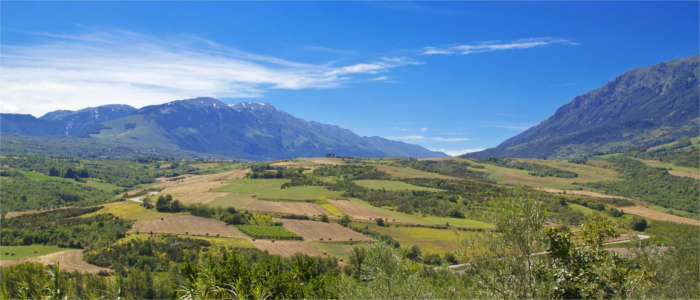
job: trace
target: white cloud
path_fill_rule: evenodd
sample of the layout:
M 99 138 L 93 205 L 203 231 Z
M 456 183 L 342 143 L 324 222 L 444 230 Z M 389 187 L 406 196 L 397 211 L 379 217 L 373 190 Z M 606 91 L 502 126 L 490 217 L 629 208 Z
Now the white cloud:
M 388 137 L 386 138 L 392 140 L 407 141 L 411 141 L 424 140 L 425 138 L 424 136 L 418 135 L 408 135 L 406 136 L 396 136 Z
M 427 127 L 423 127 L 419 129 L 421 132 L 427 132 L 429 129 Z
M 423 55 L 443 55 L 458 54 L 465 55 L 469 54 L 518 49 L 526 49 L 545 46 L 553 44 L 576 45 L 579 45 L 579 43 L 566 39 L 558 39 L 546 37 L 542 37 L 536 38 L 521 39 L 507 42 L 491 41 L 485 41 L 474 44 L 464 44 L 448 47 L 441 48 L 437 47 L 425 47 L 422 52 Z
M 389 80 L 389 77 L 387 76 L 380 76 L 373 78 L 370 80 L 377 81 L 385 81 Z
M 469 138 L 455 137 L 428 137 L 421 135 L 407 135 L 405 136 L 391 136 L 386 138 L 391 140 L 408 141 L 408 142 L 415 141 L 425 141 L 446 142 L 462 142 L 469 141 Z
M 290 90 L 334 88 L 363 75 L 385 73 L 390 69 L 419 63 L 413 59 L 385 57 L 370 62 L 343 66 L 301 63 L 232 49 L 196 36 L 182 35 L 167 37 L 156 37 L 137 33 L 120 31 L 106 31 L 75 35 L 41 34 L 45 42 L 31 45 L 3 45 L 0 64 L 0 111 L 30 113 L 38 116 L 49 111 L 59 109 L 78 109 L 90 106 L 118 103 L 128 104 L 138 107 L 179 99 L 201 96 L 210 96 L 224 98 L 249 98 L 262 97 L 269 89 L 286 89 Z
M 444 137 L 436 137 L 432 138 L 432 140 L 440 142 L 461 142 L 468 141 L 471 139 L 467 138 L 460 138 L 454 137 L 456 138 Z
M 431 149 L 429 150 L 435 151 L 439 151 L 453 157 L 458 156 L 469 153 L 476 152 L 484 150 L 483 148 L 479 148 L 477 149 Z

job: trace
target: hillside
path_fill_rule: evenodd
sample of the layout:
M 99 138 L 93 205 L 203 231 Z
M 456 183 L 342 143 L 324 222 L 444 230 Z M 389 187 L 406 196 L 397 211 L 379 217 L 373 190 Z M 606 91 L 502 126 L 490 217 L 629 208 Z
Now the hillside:
M 266 103 L 250 103 L 226 104 L 214 98 L 195 98 L 135 109 L 125 105 L 112 105 L 73 111 L 59 111 L 51 112 L 37 119 L 29 115 L 2 114 L 2 134 L 21 137 L 4 138 L 3 147 L 13 153 L 34 153 L 62 155 L 69 149 L 63 149 L 61 153 L 51 153 L 45 149 L 51 149 L 50 145 L 41 145 L 41 139 L 26 139 L 21 136 L 61 136 L 83 147 L 90 145 L 118 144 L 128 153 L 145 153 L 149 149 L 168 149 L 163 153 L 199 153 L 239 159 L 262 160 L 323 156 L 327 154 L 358 157 L 443 157 L 443 153 L 430 151 L 419 146 L 377 137 L 361 137 L 346 129 L 331 125 L 299 119 Z M 99 157 L 99 155 L 88 155 L 88 157 Z M 9 148 L 7 142 L 13 142 Z
M 628 71 L 600 88 L 583 95 L 577 96 L 569 103 L 559 108 L 552 116 L 535 126 L 491 149 L 465 155 L 465 157 L 481 158 L 490 157 L 557 158 L 588 156 L 597 152 L 609 152 L 648 147 L 669 142 L 684 137 L 694 137 L 698 135 L 699 113 L 698 103 L 700 67 L 699 56 L 695 56 Z

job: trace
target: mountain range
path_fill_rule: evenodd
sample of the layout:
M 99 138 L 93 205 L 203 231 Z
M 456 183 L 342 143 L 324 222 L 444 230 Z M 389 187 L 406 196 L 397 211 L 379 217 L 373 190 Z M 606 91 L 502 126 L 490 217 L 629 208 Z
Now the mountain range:
M 582 157 L 597 153 L 606 153 L 651 147 L 686 137 L 697 137 L 700 133 L 699 103 L 700 87 L 698 79 L 700 75 L 700 55 L 662 63 L 647 67 L 634 69 L 624 73 L 606 84 L 602 87 L 574 98 L 571 102 L 561 107 L 550 117 L 539 124 L 503 142 L 496 147 L 479 152 L 463 155 L 474 158 L 496 157 L 557 158 Z
M 444 153 L 431 151 L 419 146 L 377 137 L 361 137 L 348 130 L 337 126 L 299 119 L 266 103 L 255 103 L 245 102 L 234 104 L 226 104 L 214 98 L 195 98 L 144 107 L 137 109 L 127 105 L 108 105 L 74 111 L 62 110 L 50 112 L 39 118 L 30 115 L 0 114 L 0 131 L 3 135 L 3 152 L 40 152 L 44 154 L 65 155 L 65 153 L 53 153 L 39 150 L 50 147 L 49 143 L 65 145 L 55 151 L 80 152 L 69 148 L 71 144 L 80 145 L 87 151 L 116 154 L 107 148 L 114 147 L 127 148 L 119 153 L 140 154 L 159 154 L 177 156 L 221 157 L 251 160 L 271 160 L 302 157 L 316 157 L 331 154 L 339 156 L 364 157 L 443 157 Z

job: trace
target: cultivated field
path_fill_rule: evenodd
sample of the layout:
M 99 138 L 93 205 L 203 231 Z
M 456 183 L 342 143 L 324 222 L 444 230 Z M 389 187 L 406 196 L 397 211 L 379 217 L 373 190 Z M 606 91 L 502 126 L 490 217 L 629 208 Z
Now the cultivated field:
M 369 228 L 373 231 L 390 236 L 399 242 L 402 246 L 407 247 L 415 245 L 419 247 L 423 252 L 430 253 L 438 253 L 440 254 L 460 249 L 462 240 L 468 237 L 483 235 L 483 233 L 477 232 L 461 231 L 449 229 L 438 229 L 419 227 L 411 227 L 397 226 L 383 227 L 371 224 Z
M 139 221 L 135 223 L 132 230 L 136 232 L 150 233 L 151 232 L 157 233 L 178 234 L 209 236 L 215 236 L 235 238 L 242 238 L 246 237 L 242 233 L 232 226 L 228 226 L 226 223 L 212 219 L 205 218 L 188 215 L 179 215 L 175 216 L 171 216 L 160 219 L 145 221 Z
M 312 241 L 369 241 L 369 238 L 348 228 L 342 226 L 336 223 L 331 223 L 303 220 L 281 219 L 274 219 L 277 221 L 282 222 L 284 227 L 290 231 L 302 236 L 305 240 Z
M 624 207 L 620 208 L 624 213 L 637 215 L 649 219 L 663 221 L 700 226 L 700 220 L 687 218 L 666 213 L 643 206 L 639 205 Z
M 248 170 L 234 170 L 221 173 L 213 174 L 184 176 L 180 179 L 172 181 L 170 180 L 164 181 L 152 187 L 161 190 L 160 194 L 171 194 L 176 199 L 185 204 L 208 203 L 227 194 L 214 191 L 212 190 L 226 185 L 228 180 L 240 178 L 244 177 Z
M 276 201 L 254 200 L 247 205 L 246 209 L 251 211 L 268 212 L 283 214 L 291 214 L 313 216 L 327 215 L 327 216 L 334 216 L 328 212 L 316 203 L 300 202 L 295 202 L 283 201 L 285 202 Z
M 651 167 L 668 169 L 670 174 L 675 176 L 686 177 L 692 178 L 700 180 L 700 169 L 693 168 L 689 167 L 679 166 L 669 163 L 656 160 L 651 160 L 637 159 L 640 161 Z
M 360 204 L 355 201 L 345 200 L 333 200 L 329 199 L 328 202 L 353 219 L 360 220 L 373 220 L 379 218 L 389 219 L 390 218 L 386 215 L 378 212 L 374 209 L 370 207 Z
M 385 180 L 357 180 L 353 182 L 367 189 L 383 190 L 392 191 L 420 191 L 439 192 L 443 190 L 433 188 L 418 186 L 399 181 Z
M 302 237 L 294 233 L 289 231 L 285 228 L 281 226 L 265 225 L 238 225 L 237 228 L 249 236 L 258 239 L 283 240 L 302 240 Z
M 102 209 L 91 213 L 79 216 L 82 218 L 89 217 L 96 215 L 109 213 L 124 219 L 138 221 L 146 221 L 169 217 L 176 215 L 184 215 L 184 212 L 178 213 L 161 213 L 154 209 L 147 209 L 138 203 L 130 201 L 123 201 L 114 203 L 104 204 Z
M 95 274 L 101 272 L 107 272 L 111 271 L 110 269 L 99 267 L 83 261 L 83 257 L 82 250 L 76 249 L 66 250 L 52 253 L 41 256 L 21 259 L 19 260 L 0 260 L 0 266 L 6 266 L 18 264 L 26 262 L 34 262 L 46 265 L 53 264 L 58 264 L 61 271 L 71 272 L 75 271 Z
M 231 181 L 228 185 L 214 189 L 213 192 L 228 192 L 230 196 L 237 197 L 252 197 L 265 200 L 292 201 L 305 201 L 309 202 L 322 201 L 328 198 L 339 197 L 341 193 L 337 191 L 332 191 L 320 186 L 296 186 L 283 189 L 280 186 L 290 180 L 285 179 L 239 179 Z

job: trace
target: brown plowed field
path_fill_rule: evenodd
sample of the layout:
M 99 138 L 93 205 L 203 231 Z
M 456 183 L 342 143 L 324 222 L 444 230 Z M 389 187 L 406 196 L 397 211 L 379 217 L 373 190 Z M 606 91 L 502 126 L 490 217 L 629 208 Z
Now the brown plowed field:
M 211 219 L 188 215 L 178 215 L 155 220 L 141 221 L 136 222 L 133 227 L 133 231 L 147 233 L 152 232 L 157 233 L 180 234 L 207 236 L 215 236 L 237 238 L 246 238 L 248 237 L 232 226 L 229 226 L 223 222 Z
M 700 226 L 700 220 L 692 219 L 674 215 L 662 212 L 655 210 L 639 205 L 623 207 L 619 208 L 625 213 L 641 216 L 645 218 L 662 221 L 666 221 L 670 222 Z
M 306 241 L 281 241 L 261 240 L 253 241 L 254 246 L 262 251 L 266 251 L 271 254 L 278 255 L 285 257 L 290 257 L 297 253 L 302 253 L 311 256 L 323 256 L 323 252 L 321 251 L 310 242 Z
M 281 219 L 276 219 L 274 220 L 282 222 L 284 227 L 290 231 L 302 236 L 305 240 L 310 241 L 369 241 L 369 238 L 348 228 L 342 226 L 336 223 L 331 223 L 303 220 Z
M 248 210 L 253 211 L 272 212 L 284 214 L 290 214 L 314 216 L 326 215 L 330 217 L 334 217 L 318 205 L 314 203 L 302 202 L 280 201 L 274 201 L 256 200 L 248 204 L 246 208 Z
M 635 215 L 654 220 L 663 221 L 700 226 L 700 220 L 683 217 L 670 214 L 659 211 L 640 205 L 633 205 L 635 206 L 619 207 L 625 213 Z M 614 196 L 588 191 L 581 191 L 563 190 L 547 188 L 538 188 L 543 191 L 553 193 L 562 193 L 580 195 L 601 198 L 618 198 L 638 202 L 637 200 L 631 198 L 619 196 Z
M 249 170 L 235 170 L 226 172 L 214 174 L 184 176 L 180 179 L 173 181 L 165 181 L 153 187 L 161 190 L 158 194 L 171 194 L 176 199 L 184 204 L 207 203 L 228 194 L 220 192 L 211 192 L 210 190 L 227 184 L 227 180 L 239 178 L 243 178 Z
M 46 265 L 58 263 L 61 271 L 71 272 L 76 271 L 95 274 L 101 271 L 110 272 L 111 270 L 109 269 L 93 265 L 83 261 L 83 257 L 82 250 L 76 249 L 74 250 L 69 250 L 57 252 L 41 256 L 16 260 L 4 260 L 0 261 L 0 266 L 8 266 L 28 262 L 37 262 Z
M 349 216 L 353 219 L 364 220 L 373 220 L 379 218 L 389 219 L 389 217 L 383 214 L 377 212 L 369 208 L 353 202 L 348 200 L 333 200 L 329 199 L 328 201 L 334 206 Z

